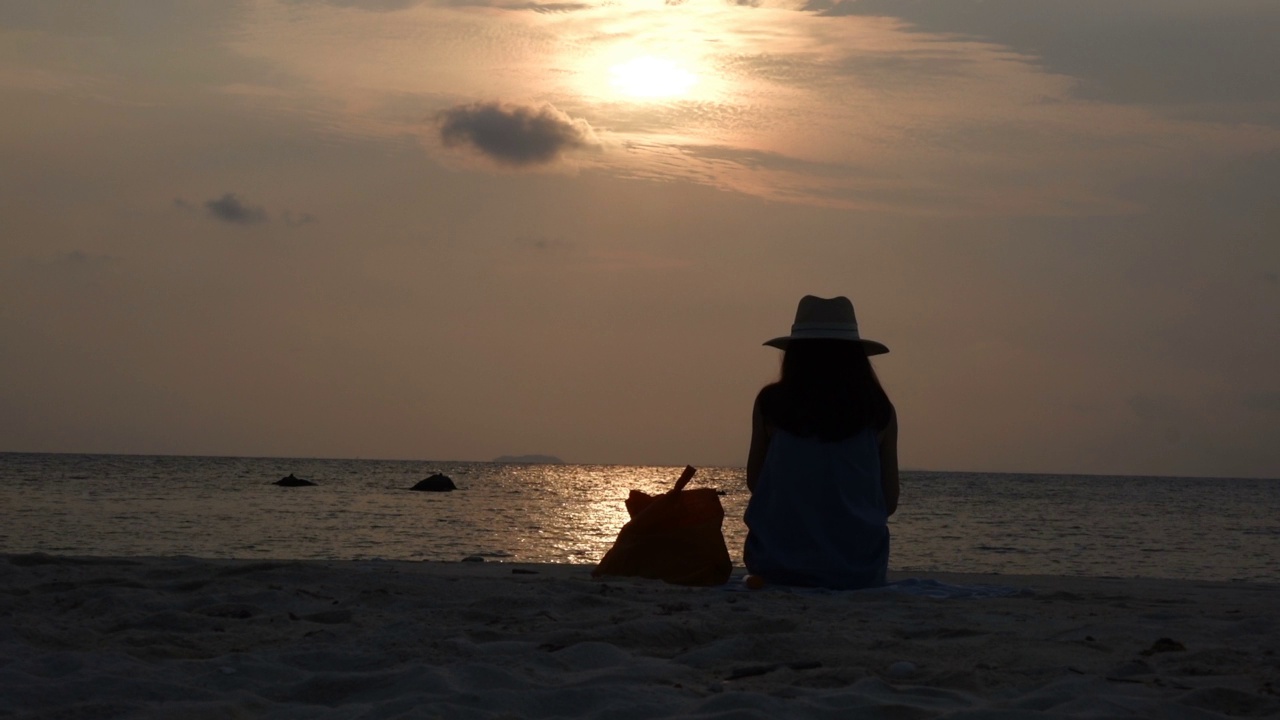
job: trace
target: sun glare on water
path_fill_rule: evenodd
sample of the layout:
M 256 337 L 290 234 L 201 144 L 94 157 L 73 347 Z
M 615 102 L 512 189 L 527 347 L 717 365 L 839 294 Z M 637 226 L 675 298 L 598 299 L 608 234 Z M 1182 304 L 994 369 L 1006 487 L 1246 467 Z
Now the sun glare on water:
M 615 91 L 626 96 L 641 99 L 662 99 L 684 97 L 698 82 L 698 77 L 671 60 L 650 56 L 643 56 L 634 58 L 610 67 L 610 83 Z

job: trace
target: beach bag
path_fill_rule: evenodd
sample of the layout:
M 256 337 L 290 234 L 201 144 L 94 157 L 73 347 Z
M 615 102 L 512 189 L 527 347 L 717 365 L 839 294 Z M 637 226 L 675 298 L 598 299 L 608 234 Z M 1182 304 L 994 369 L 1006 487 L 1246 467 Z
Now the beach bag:
M 610 576 L 632 576 L 663 580 L 673 584 L 703 586 L 725 584 L 733 567 L 722 532 L 724 513 L 717 491 L 713 488 L 685 489 L 696 470 L 688 465 L 670 492 L 654 496 L 632 489 L 625 503 L 631 519 L 622 528 L 612 548 L 606 553 L 592 573 L 593 577 Z

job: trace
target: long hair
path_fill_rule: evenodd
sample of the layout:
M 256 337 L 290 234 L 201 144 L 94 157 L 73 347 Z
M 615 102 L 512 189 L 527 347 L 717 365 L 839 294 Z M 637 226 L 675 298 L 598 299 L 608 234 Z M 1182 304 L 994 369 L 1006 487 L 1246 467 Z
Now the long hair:
M 792 340 L 785 349 L 779 381 L 764 387 L 757 398 L 766 422 L 797 436 L 832 441 L 845 439 L 867 428 L 881 430 L 887 426 L 892 416 L 892 405 L 860 343 L 842 340 Z

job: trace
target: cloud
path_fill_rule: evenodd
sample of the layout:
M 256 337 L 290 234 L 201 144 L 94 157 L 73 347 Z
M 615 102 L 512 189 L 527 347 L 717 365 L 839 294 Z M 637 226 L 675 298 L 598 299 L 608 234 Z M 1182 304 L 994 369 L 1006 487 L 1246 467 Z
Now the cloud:
M 864 86 L 901 92 L 906 84 L 936 86 L 962 79 L 976 70 L 976 60 L 959 45 L 952 47 L 939 43 L 927 49 L 895 49 L 891 52 L 864 50 L 833 60 L 803 52 L 742 54 L 726 59 L 724 66 L 726 70 L 746 73 L 755 78 L 787 86 L 799 86 L 816 89 L 848 84 L 851 76 Z
M 431 5 L 456 8 L 479 7 L 513 11 L 531 11 L 544 14 L 572 12 L 591 9 L 594 5 L 578 2 L 547 2 L 500 0 L 432 0 Z M 351 8 L 368 12 L 383 13 L 399 11 L 426 4 L 428 0 L 285 0 L 291 4 L 299 5 L 312 4 L 320 4 L 344 8 Z
M 479 7 L 510 11 L 531 11 L 542 14 L 549 14 L 566 13 L 592 9 L 594 5 L 577 2 L 512 2 L 508 0 L 441 0 L 440 4 L 452 7 Z
M 272 216 L 263 207 L 246 203 L 236 193 L 228 192 L 218 198 L 205 201 L 202 205 L 210 216 L 222 222 L 244 225 L 259 224 L 269 222 Z M 317 222 L 316 216 L 309 212 L 295 212 L 287 209 L 277 215 L 281 223 L 289 227 L 296 228 Z M 182 197 L 175 197 L 172 202 L 174 207 L 185 212 L 195 212 L 199 210 L 198 206 Z
M 549 105 L 533 107 L 493 102 L 486 102 L 457 106 L 444 111 L 439 116 L 440 138 L 446 147 L 469 146 L 490 159 L 507 166 L 524 167 L 552 163 L 569 151 L 594 145 L 594 134 L 586 121 L 575 119 Z
M 774 170 L 799 173 L 822 177 L 876 177 L 878 174 L 867 168 L 854 165 L 823 162 L 794 157 L 779 153 L 720 145 L 682 146 L 681 151 L 689 156 L 735 165 L 750 170 Z
M 422 4 L 425 0 L 287 0 L 291 4 L 307 4 L 317 2 L 337 7 L 352 8 L 372 12 L 391 12 L 410 8 Z
M 268 215 L 263 207 L 243 203 L 235 193 L 227 192 L 221 198 L 205 201 L 204 206 L 211 216 L 221 221 L 241 225 L 250 225 L 263 223 L 268 220 Z
M 316 222 L 315 216 L 310 213 L 302 213 L 296 214 L 290 211 L 285 211 L 282 216 L 283 222 L 290 227 L 298 227 Z
M 1066 74 L 1081 80 L 1074 92 L 1081 97 L 1120 103 L 1178 104 L 1195 103 L 1232 105 L 1244 102 L 1272 103 L 1276 97 L 1274 69 L 1280 61 L 1280 44 L 1273 41 L 1280 29 L 1280 5 L 1252 0 L 1224 0 L 1211 4 L 1182 0 L 1131 0 L 1121 3 L 1105 0 L 808 0 L 803 9 L 827 17 L 866 16 L 898 18 L 917 31 L 983 38 L 1037 58 L 1049 72 Z
M 522 9 L 531 10 L 537 13 L 546 14 L 550 14 L 574 12 L 590 9 L 594 6 L 583 3 L 531 3 L 522 4 L 518 9 Z

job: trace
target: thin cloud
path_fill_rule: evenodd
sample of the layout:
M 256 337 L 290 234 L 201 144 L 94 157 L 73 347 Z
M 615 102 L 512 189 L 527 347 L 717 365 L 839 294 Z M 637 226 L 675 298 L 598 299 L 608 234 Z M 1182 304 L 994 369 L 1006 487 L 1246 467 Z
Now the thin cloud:
M 588 147 L 594 144 L 594 135 L 587 121 L 574 119 L 550 105 L 533 107 L 493 102 L 483 102 L 453 107 L 441 113 L 439 120 L 440 138 L 446 147 L 466 146 L 503 165 L 522 167 L 548 164 L 556 161 L 567 152 Z
M 1072 93 L 1084 98 L 1120 103 L 1225 105 L 1221 111 L 1230 114 L 1239 103 L 1271 103 L 1275 96 L 1274 68 L 1280 60 L 1280 43 L 1273 42 L 1280 28 L 1280 5 L 1252 0 L 1223 0 L 1196 10 L 1196 3 L 1170 3 L 1165 0 L 1071 0 L 912 0 L 807 0 L 802 10 L 829 17 L 852 16 L 892 17 L 904 22 L 911 31 L 982 38 L 1039 59 L 1047 71 L 1080 79 Z
M 531 11 L 542 14 L 550 14 L 576 12 L 591 9 L 596 6 L 587 3 L 573 2 L 512 2 L 508 0 L 442 0 L 440 4 L 452 7 L 480 7 L 508 11 Z
M 286 0 L 291 4 L 299 5 L 319 3 L 337 7 L 350 8 L 372 12 L 392 12 L 407 9 L 421 4 L 426 0 Z
M 220 198 L 206 201 L 203 206 L 211 216 L 218 220 L 229 223 L 243 225 L 251 225 L 264 223 L 269 219 L 264 207 L 244 203 L 235 193 L 227 192 Z
M 290 211 L 285 211 L 282 216 L 283 222 L 290 227 L 299 227 L 316 222 L 315 216 L 310 213 L 305 213 L 296 214 Z
M 78 249 L 57 254 L 50 258 L 42 260 L 32 260 L 28 262 L 32 267 L 53 272 L 86 272 L 95 271 L 118 263 L 120 259 L 115 256 L 86 252 Z
M 535 253 L 547 255 L 553 254 L 560 255 L 571 253 L 577 249 L 577 243 L 560 236 L 532 236 L 517 238 L 516 242 L 517 246 Z
M 584 3 L 528 3 L 518 6 L 518 9 L 532 10 L 534 12 L 542 14 L 553 14 L 575 12 L 590 9 L 594 6 Z

